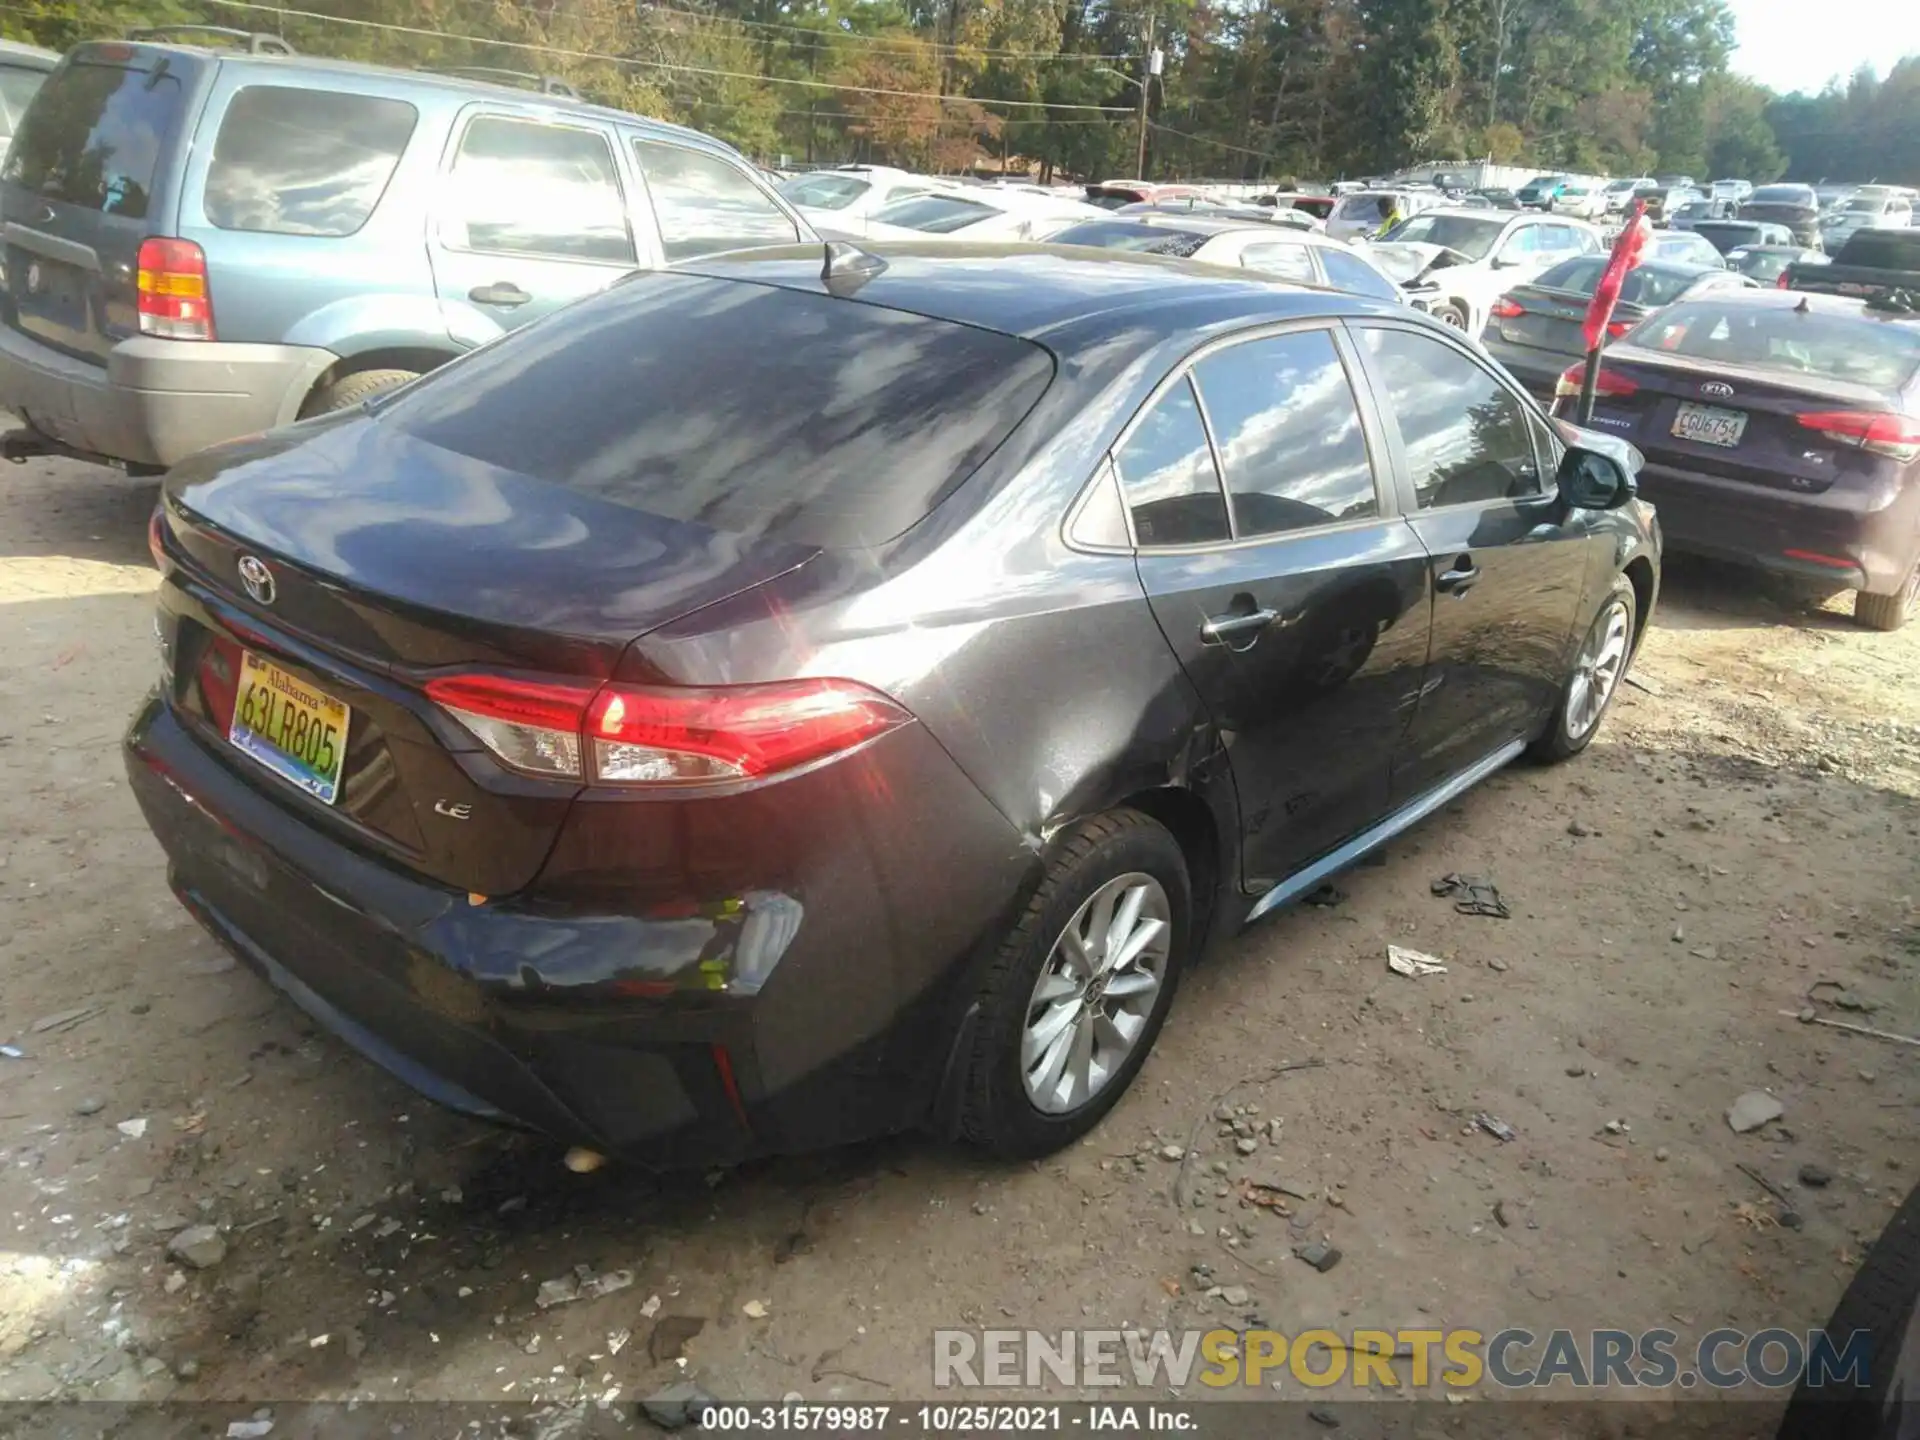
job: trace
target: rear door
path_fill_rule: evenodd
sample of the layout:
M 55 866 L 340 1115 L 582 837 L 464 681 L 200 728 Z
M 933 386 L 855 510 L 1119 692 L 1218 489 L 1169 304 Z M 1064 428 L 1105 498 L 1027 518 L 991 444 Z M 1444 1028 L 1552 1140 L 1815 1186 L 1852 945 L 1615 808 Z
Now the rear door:
M 1430 331 L 1380 321 L 1352 326 L 1392 446 L 1403 503 L 1429 557 L 1434 591 L 1432 643 L 1417 713 L 1393 771 L 1394 803 L 1409 801 L 1514 740 L 1529 738 L 1543 721 L 1561 686 L 1585 572 L 1588 532 L 1560 503 L 1550 478 L 1558 458 L 1550 433 L 1534 405 L 1470 350 Z
M 478 104 L 461 113 L 446 159 L 429 243 L 436 291 L 442 302 L 474 309 L 509 330 L 601 289 L 652 258 L 650 241 L 644 258 L 637 243 L 629 187 L 612 128 L 534 108 Z
M 1389 766 L 1418 693 L 1427 651 L 1430 602 L 1425 551 L 1395 509 L 1374 459 L 1381 442 L 1351 381 L 1347 340 L 1337 329 L 1311 324 L 1213 348 L 1172 379 L 1136 420 L 1113 456 L 1133 523 L 1140 577 L 1165 636 L 1228 741 L 1244 828 L 1244 881 L 1254 887 L 1278 882 L 1383 815 L 1388 801 Z
M 177 146 L 185 143 L 199 82 L 210 63 L 188 54 L 135 45 L 97 44 L 80 47 L 47 81 L 29 108 L 7 159 L 1 203 L 9 296 L 8 321 L 25 334 L 79 358 L 102 364 L 113 346 L 137 333 L 136 264 L 141 242 L 151 234 L 170 234 L 178 201 L 171 182 Z

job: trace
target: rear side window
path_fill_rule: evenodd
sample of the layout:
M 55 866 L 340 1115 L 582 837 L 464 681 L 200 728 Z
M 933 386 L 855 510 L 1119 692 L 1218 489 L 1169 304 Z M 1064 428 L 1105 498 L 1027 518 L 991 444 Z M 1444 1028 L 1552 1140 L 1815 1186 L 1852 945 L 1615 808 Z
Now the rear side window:
M 1421 334 L 1370 327 L 1360 332 L 1385 401 L 1397 420 L 1408 467 L 1420 509 L 1521 498 L 1539 491 L 1539 472 L 1527 410 L 1487 369 L 1451 347 Z
M 797 227 L 742 169 L 720 157 L 679 146 L 635 138 L 631 145 L 651 197 L 668 262 L 739 249 L 796 243 L 800 237 Z
M 1184 377 L 1155 401 L 1114 456 L 1138 541 L 1143 547 L 1225 542 L 1231 536 L 1227 510 L 1205 430 L 1189 380 Z
M 416 107 L 396 99 L 294 87 L 247 86 L 231 99 L 217 135 L 207 177 L 204 204 L 208 219 L 217 228 L 293 235 L 341 237 L 356 233 L 367 221 L 385 190 L 416 125 Z
M 878 223 L 914 229 L 929 233 L 949 233 L 1002 213 L 993 207 L 955 196 L 929 194 L 892 203 L 875 212 L 871 219 Z
M 1230 497 L 1237 536 L 1274 535 L 1378 514 L 1373 474 L 1355 395 L 1331 337 L 1322 330 L 1258 339 L 1215 352 L 1195 365 L 1195 374 L 1211 426 Z
M 146 218 L 159 159 L 176 128 L 183 102 L 182 87 L 177 77 L 144 69 L 82 61 L 69 63 L 49 77 L 27 114 L 8 157 L 4 178 L 51 199 L 133 219 Z
M 520 254 L 609 263 L 633 263 L 635 254 L 611 145 L 599 131 L 492 116 L 478 116 L 466 127 L 452 169 L 449 210 L 441 218 L 441 236 L 448 245 L 479 252 Z
M 1318 284 L 1318 279 L 1305 246 L 1273 242 L 1250 244 L 1241 253 L 1241 266 L 1272 277 L 1310 284 Z
M 833 549 L 881 543 L 907 530 L 964 481 L 1011 434 L 1049 385 L 1054 367 L 1046 350 L 1018 337 L 822 295 L 670 272 L 650 272 L 521 330 L 410 387 L 381 411 L 381 421 L 448 451 L 609 501 L 736 535 L 766 536 Z M 724 563 L 703 554 L 679 557 L 688 564 Z
M 17 129 L 29 103 L 44 83 L 48 75 L 48 71 L 11 65 L 0 65 L 0 133 L 11 135 Z
M 1329 284 L 1347 292 L 1379 299 L 1398 301 L 1400 297 L 1397 287 L 1371 266 L 1340 248 L 1330 245 L 1318 247 L 1316 252 L 1326 270 Z

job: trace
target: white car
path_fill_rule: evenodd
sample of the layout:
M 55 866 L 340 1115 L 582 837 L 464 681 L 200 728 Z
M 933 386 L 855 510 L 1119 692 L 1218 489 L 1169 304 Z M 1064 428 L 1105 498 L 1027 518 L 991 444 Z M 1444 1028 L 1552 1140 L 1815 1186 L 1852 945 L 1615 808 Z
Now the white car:
M 1652 189 L 1657 185 L 1653 177 L 1637 177 L 1630 179 L 1617 179 L 1609 182 L 1604 189 L 1605 213 L 1610 214 L 1623 213 L 1630 207 L 1636 192 L 1643 189 Z
M 1905 229 L 1914 223 L 1915 206 L 1908 193 L 1895 187 L 1865 186 L 1821 218 L 1820 225 L 1823 247 L 1832 254 L 1854 234 L 1863 229 Z
M 931 177 L 882 166 L 850 165 L 798 174 L 777 186 L 778 192 L 817 229 L 848 234 L 866 234 L 866 221 L 878 210 L 896 201 L 952 187 Z
M 1402 189 L 1364 189 L 1341 196 L 1326 222 L 1326 232 L 1330 238 L 1343 240 L 1370 237 L 1380 229 L 1390 213 L 1396 212 L 1404 219 L 1434 207 L 1445 199 L 1432 190 Z
M 1713 181 L 1709 193 L 1710 198 L 1716 200 L 1731 201 L 1737 204 L 1746 200 L 1752 195 L 1754 188 L 1752 183 L 1746 180 L 1727 178 Z
M 1547 208 L 1550 212 L 1592 220 L 1604 218 L 1608 211 L 1606 191 L 1600 187 L 1569 183 L 1549 200 Z
M 872 238 L 941 239 L 962 242 L 1043 241 L 1070 225 L 1107 216 L 1103 209 L 1069 197 L 1044 196 L 1010 188 L 982 186 L 957 186 L 900 199 L 870 214 L 864 232 Z
M 1600 253 L 1605 247 L 1598 227 L 1571 217 L 1533 212 L 1499 212 L 1452 208 L 1429 211 L 1403 222 L 1369 249 L 1381 268 L 1400 282 L 1411 303 L 1470 335 L 1478 336 L 1485 326 L 1490 308 L 1506 291 L 1527 282 L 1551 266 L 1580 255 Z
M 1116 214 L 1069 227 L 1053 235 L 1049 243 L 1157 254 L 1254 271 L 1262 277 L 1335 289 L 1379 299 L 1409 303 L 1397 282 L 1380 268 L 1366 250 L 1288 225 L 1209 217 L 1203 210 L 1184 215 L 1161 211 L 1150 213 Z

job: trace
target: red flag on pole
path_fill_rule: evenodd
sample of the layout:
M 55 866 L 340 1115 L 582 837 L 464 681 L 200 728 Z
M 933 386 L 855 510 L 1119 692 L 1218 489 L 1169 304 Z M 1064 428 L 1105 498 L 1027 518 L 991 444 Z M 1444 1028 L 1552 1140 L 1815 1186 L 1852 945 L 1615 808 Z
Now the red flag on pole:
M 1645 201 L 1636 201 L 1631 215 L 1616 241 L 1607 265 L 1598 283 L 1585 318 L 1583 334 L 1586 349 L 1590 352 L 1599 349 L 1628 273 L 1637 266 L 1651 238 L 1651 223 L 1645 218 Z

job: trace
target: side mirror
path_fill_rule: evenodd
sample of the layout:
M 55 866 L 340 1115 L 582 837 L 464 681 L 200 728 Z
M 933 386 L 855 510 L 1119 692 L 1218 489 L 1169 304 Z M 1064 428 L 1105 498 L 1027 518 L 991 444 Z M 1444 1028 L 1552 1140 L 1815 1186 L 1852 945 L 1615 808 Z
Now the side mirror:
M 1490 262 L 1490 268 L 1498 270 L 1499 269 L 1513 268 L 1518 265 L 1518 260 L 1505 253 L 1500 253 L 1493 256 Z
M 1562 496 L 1573 507 L 1594 510 L 1608 510 L 1624 506 L 1636 493 L 1636 486 L 1628 471 L 1614 458 L 1595 451 L 1575 447 L 1568 449 L 1559 468 L 1558 483 Z

